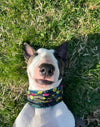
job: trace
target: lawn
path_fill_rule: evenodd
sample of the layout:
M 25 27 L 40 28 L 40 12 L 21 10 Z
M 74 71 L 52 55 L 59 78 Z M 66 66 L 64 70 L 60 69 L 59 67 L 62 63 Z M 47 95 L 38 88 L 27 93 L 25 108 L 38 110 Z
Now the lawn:
M 66 41 L 68 48 L 68 59 L 65 72 L 63 79 L 64 89 L 64 100 L 65 102 L 73 113 L 75 117 L 80 119 L 85 120 L 87 127 L 100 127 L 100 0 L 38 0 L 2 0 L 0 3 L 0 90 L 1 88 L 0 97 L 0 127 L 11 127 L 15 119 L 22 108 L 26 102 L 26 91 L 28 87 L 28 80 L 26 70 L 26 65 L 23 54 L 23 43 L 26 42 L 35 47 L 36 49 L 40 47 L 51 48 L 55 48 L 63 42 Z

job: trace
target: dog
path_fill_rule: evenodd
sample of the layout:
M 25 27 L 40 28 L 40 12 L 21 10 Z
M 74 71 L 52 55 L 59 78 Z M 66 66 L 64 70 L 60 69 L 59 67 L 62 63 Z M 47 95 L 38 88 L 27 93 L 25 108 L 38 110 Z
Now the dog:
M 38 49 L 37 51 L 28 44 L 26 43 L 24 43 L 24 54 L 27 64 L 27 70 L 29 81 L 29 87 L 27 93 L 27 97 L 28 101 L 25 105 L 21 112 L 19 114 L 14 123 L 13 127 L 75 127 L 75 120 L 73 115 L 66 105 L 65 104 L 62 99 L 62 92 L 63 86 L 61 83 L 63 74 L 67 59 L 66 60 L 67 52 L 67 46 L 66 42 L 65 42 L 58 46 L 56 50 L 50 49 L 50 50 L 43 48 Z

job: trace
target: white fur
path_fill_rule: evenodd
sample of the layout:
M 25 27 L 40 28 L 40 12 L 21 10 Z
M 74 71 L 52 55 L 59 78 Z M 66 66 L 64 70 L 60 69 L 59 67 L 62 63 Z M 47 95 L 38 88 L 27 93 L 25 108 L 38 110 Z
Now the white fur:
M 16 120 L 16 127 L 75 127 L 75 123 L 74 118 L 72 114 L 69 110 L 64 103 L 65 102 L 60 102 L 60 103 L 52 107 L 46 108 L 42 108 L 40 109 L 32 107 L 27 103 L 22 110 Z
M 54 106 L 46 108 L 35 108 L 31 106 L 27 103 L 22 110 L 18 116 L 15 122 L 15 123 L 14 127 L 75 127 L 75 122 L 74 118 L 72 114 L 65 104 L 63 103 L 65 102 L 60 102 L 60 103 Z M 39 55 L 33 59 L 29 66 L 28 65 L 27 71 L 29 79 L 29 89 L 32 90 L 47 90 L 56 87 L 60 84 L 62 79 L 60 80 L 58 80 L 59 76 L 59 70 L 57 61 L 53 54 L 54 52 L 54 50 L 49 50 L 41 48 L 37 51 Z M 42 88 L 38 87 L 36 82 L 34 81 L 35 71 L 35 70 L 37 67 L 38 66 L 44 62 L 46 62 L 54 65 L 55 66 L 55 70 L 54 75 L 49 79 L 54 81 L 55 82 L 51 85 L 49 85 L 49 87 Z

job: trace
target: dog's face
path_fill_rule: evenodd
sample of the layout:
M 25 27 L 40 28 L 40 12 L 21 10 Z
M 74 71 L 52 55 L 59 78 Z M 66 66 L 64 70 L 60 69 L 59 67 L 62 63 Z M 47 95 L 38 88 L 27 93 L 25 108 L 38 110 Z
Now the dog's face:
M 42 48 L 38 49 L 37 51 L 30 46 L 26 43 L 24 43 L 24 55 L 27 62 L 27 71 L 29 79 L 29 89 L 32 90 L 45 90 L 58 86 L 61 81 L 62 76 L 64 72 L 64 67 L 65 67 L 67 51 L 67 47 L 66 43 L 64 43 L 57 48 L 57 50 L 52 50 L 52 49 L 50 50 Z

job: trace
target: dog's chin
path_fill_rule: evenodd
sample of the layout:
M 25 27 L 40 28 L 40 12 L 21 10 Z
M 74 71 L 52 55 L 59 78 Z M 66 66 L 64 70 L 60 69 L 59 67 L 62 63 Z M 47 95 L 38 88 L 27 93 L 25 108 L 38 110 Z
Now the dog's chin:
M 35 79 L 36 82 L 41 85 L 51 85 L 55 82 L 52 81 L 40 79 Z

